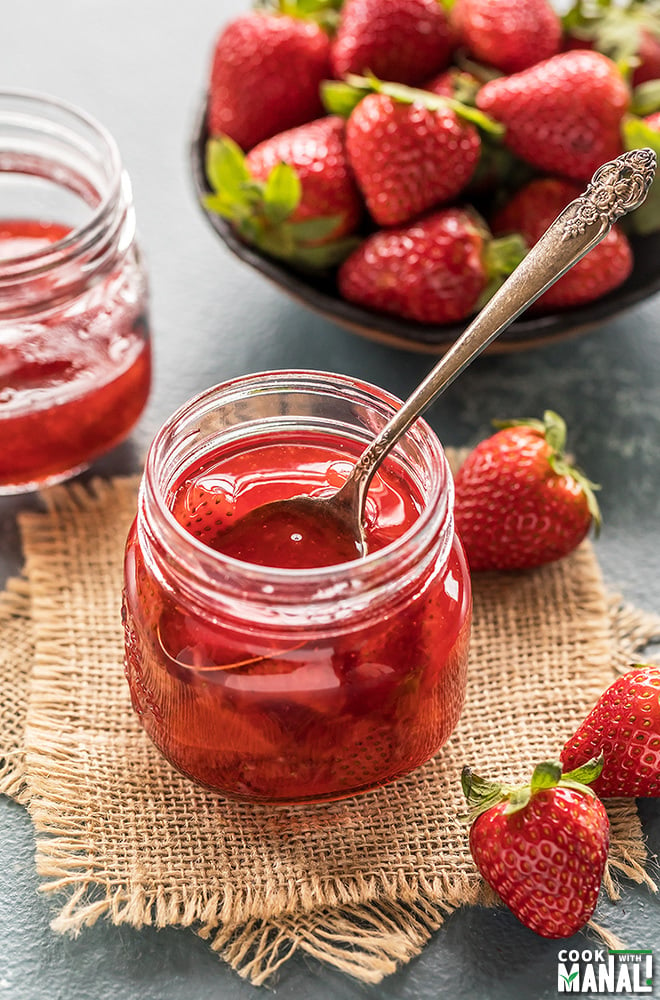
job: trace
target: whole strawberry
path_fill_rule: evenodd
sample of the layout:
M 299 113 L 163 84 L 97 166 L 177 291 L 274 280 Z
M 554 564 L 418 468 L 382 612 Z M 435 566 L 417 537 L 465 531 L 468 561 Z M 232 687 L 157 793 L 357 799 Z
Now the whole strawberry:
M 569 937 L 586 924 L 595 908 L 609 848 L 609 823 L 605 807 L 586 784 L 598 773 L 600 762 L 592 761 L 578 772 L 562 775 L 560 763 L 548 761 L 536 766 L 529 787 L 514 788 L 488 783 L 464 767 L 462 782 L 470 810 L 471 826 L 469 840 L 472 856 L 483 877 L 524 925 L 543 937 L 555 939 Z
M 563 52 L 511 76 L 494 79 L 485 84 L 476 97 L 477 106 L 506 126 L 504 142 L 515 154 L 540 170 L 578 180 L 588 180 L 601 164 L 622 153 L 621 122 L 630 102 L 630 92 L 617 66 L 604 55 L 587 49 Z
M 248 150 L 261 141 L 279 132 L 323 115 L 319 92 L 320 82 L 329 75 L 330 42 L 326 33 L 314 22 L 289 16 L 254 12 L 243 15 L 230 22 L 221 33 L 215 46 L 210 79 L 208 110 L 208 130 L 212 136 L 227 135 L 244 150 Z
M 617 287 L 630 275 L 633 267 L 633 254 L 629 241 L 619 226 L 614 225 L 604 239 L 541 296 L 531 308 L 537 312 L 578 306 L 596 299 Z M 553 221 L 570 202 L 582 194 L 582 188 L 570 181 L 557 178 L 537 178 L 525 185 L 489 221 L 495 235 L 518 232 L 531 248 L 540 239 Z
M 356 229 L 362 214 L 362 203 L 348 163 L 345 147 L 345 121 L 337 116 L 328 116 L 279 134 L 257 145 L 247 156 L 246 164 L 252 178 L 264 182 L 280 163 L 288 164 L 295 170 L 301 186 L 301 199 L 289 218 L 295 223 L 336 216 L 338 225 L 323 237 L 323 243 L 351 233 Z
M 246 157 L 235 143 L 226 137 L 211 140 L 207 143 L 206 174 L 213 193 L 203 199 L 207 209 L 229 220 L 245 242 L 254 245 L 267 254 L 308 270 L 337 266 L 357 244 L 358 239 L 349 235 L 356 229 L 362 213 L 362 204 L 348 165 L 344 147 L 344 122 L 341 118 L 329 116 L 277 135 L 256 146 Z
M 457 0 L 451 12 L 453 22 L 463 45 L 475 59 L 499 69 L 505 73 L 514 73 L 527 68 L 558 53 L 561 47 L 562 31 L 560 19 L 548 0 L 517 0 L 516 4 L 508 0 Z
M 346 143 L 350 163 L 371 215 L 380 226 L 391 226 L 410 220 L 430 207 L 451 201 L 465 187 L 475 171 L 480 153 L 480 138 L 474 125 L 461 119 L 448 107 L 431 110 L 420 103 L 402 103 L 384 94 L 370 94 L 357 105 L 347 122 Z
M 594 792 L 603 797 L 660 797 L 660 665 L 640 665 L 625 674 L 608 687 L 572 738 L 568 740 L 560 755 L 564 768 L 575 768 L 594 755 L 603 754 L 603 771 L 593 783 Z
M 453 33 L 447 16 L 439 0 L 345 0 L 331 53 L 332 74 L 339 79 L 348 73 L 362 74 L 368 71 L 383 79 L 414 85 L 419 83 L 448 65 L 453 47 Z
M 461 208 L 449 208 L 434 213 L 410 225 L 377 232 L 368 237 L 345 261 L 339 270 L 338 284 L 341 297 L 368 308 L 425 323 L 446 323 L 461 319 L 475 311 L 491 280 L 509 273 L 524 256 L 524 246 L 516 239 L 493 243 L 483 222 L 474 211 Z
M 568 464 L 564 452 L 566 429 L 564 421 L 555 413 L 546 410 L 543 421 L 532 419 L 499 423 L 502 429 L 481 443 L 469 454 L 455 477 L 455 522 L 466 551 L 471 570 L 518 570 L 529 569 L 561 558 L 573 551 L 586 535 L 592 523 L 599 527 L 600 516 L 593 490 L 594 486 L 582 473 Z

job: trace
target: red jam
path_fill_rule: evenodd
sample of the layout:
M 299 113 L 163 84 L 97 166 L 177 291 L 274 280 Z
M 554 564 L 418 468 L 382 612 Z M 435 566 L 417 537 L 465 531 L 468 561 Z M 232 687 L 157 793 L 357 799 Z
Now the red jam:
M 63 478 L 124 439 L 145 406 L 150 384 L 150 352 L 146 316 L 146 293 L 136 259 L 129 255 L 111 272 L 60 302 L 57 295 L 57 269 L 31 282 L 41 281 L 39 310 L 17 318 L 0 318 L 0 493 Z M 10 260 L 46 250 L 69 234 L 69 228 L 54 222 L 0 219 L 0 270 Z M 51 281 L 51 302 L 44 284 Z
M 288 441 L 280 437 L 275 443 L 253 439 L 248 449 L 244 445 L 207 457 L 201 467 L 182 477 L 174 490 L 171 505 L 175 517 L 189 532 L 209 546 L 234 558 L 260 565 L 291 569 L 318 567 L 343 563 L 360 556 L 355 540 L 338 519 L 320 511 L 268 505 L 272 502 L 303 496 L 322 497 L 331 495 L 343 485 L 354 463 L 346 457 L 338 458 L 337 445 L 331 440 L 324 442 L 317 436 L 297 434 Z M 378 551 L 405 532 L 419 516 L 421 499 L 414 497 L 392 468 L 386 466 L 384 472 L 377 472 L 370 486 L 365 513 L 368 552 Z
M 458 720 L 464 697 L 471 612 L 469 578 L 460 543 L 453 537 L 445 553 L 412 581 L 395 581 L 377 597 L 357 601 L 352 612 L 317 625 L 311 587 L 308 615 L 293 616 L 291 625 L 274 625 L 242 607 L 185 594 L 155 570 L 142 512 L 131 532 L 127 546 L 125 599 L 126 669 L 134 707 L 153 742 L 178 769 L 202 783 L 233 797 L 281 802 L 338 798 L 377 787 L 420 766 L 447 740 Z M 256 437 L 211 452 L 179 474 L 166 496 L 167 504 L 179 525 L 213 551 L 244 560 L 247 574 L 258 565 L 306 573 L 309 566 L 333 566 L 339 579 L 347 579 L 346 561 L 356 559 L 352 541 L 331 525 L 272 520 L 261 526 L 249 514 L 264 503 L 301 494 L 325 494 L 340 486 L 361 449 L 353 440 L 309 432 L 298 436 Z M 424 501 L 418 488 L 395 459 L 386 460 L 372 483 L 367 508 L 368 552 L 377 554 L 416 524 Z M 277 583 L 266 573 L 254 600 L 276 602 Z M 239 532 L 242 517 L 251 530 Z

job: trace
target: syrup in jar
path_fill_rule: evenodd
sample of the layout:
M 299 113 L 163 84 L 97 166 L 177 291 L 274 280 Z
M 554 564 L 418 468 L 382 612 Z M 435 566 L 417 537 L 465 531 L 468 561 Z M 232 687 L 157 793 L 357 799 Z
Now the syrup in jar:
M 124 607 L 126 670 L 134 707 L 152 741 L 181 772 L 224 794 L 250 800 L 289 802 L 333 799 L 372 789 L 411 771 L 433 755 L 453 732 L 464 701 L 471 612 L 469 573 L 453 527 L 451 475 L 438 440 L 425 422 L 418 421 L 383 463 L 370 486 L 366 514 L 367 557 L 359 559 L 353 540 L 333 524 L 251 520 L 251 514 L 265 503 L 302 494 L 322 495 L 338 489 L 366 444 L 400 404 L 378 388 L 333 375 L 297 372 L 254 375 L 211 389 L 175 414 L 159 433 L 150 450 L 136 519 L 126 549 Z
M 140 415 L 148 397 L 151 375 L 146 276 L 135 240 L 135 223 L 130 186 L 112 137 L 82 112 L 52 99 L 19 92 L 0 92 L 0 493 L 20 492 L 70 477 L 126 437 Z

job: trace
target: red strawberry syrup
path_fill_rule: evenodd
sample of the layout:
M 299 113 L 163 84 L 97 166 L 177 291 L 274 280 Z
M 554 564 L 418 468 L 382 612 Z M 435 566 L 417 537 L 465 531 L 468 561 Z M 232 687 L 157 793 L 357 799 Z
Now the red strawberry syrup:
M 153 742 L 178 769 L 202 783 L 233 797 L 281 802 L 338 798 L 377 787 L 420 766 L 446 741 L 458 721 L 464 695 L 471 608 L 469 580 L 462 550 L 457 540 L 412 583 L 396 582 L 376 604 L 358 600 L 350 613 L 338 616 L 319 625 L 315 618 L 314 589 L 309 582 L 309 617 L 303 605 L 287 626 L 269 623 L 241 602 L 212 605 L 187 599 L 165 584 L 141 542 L 141 531 L 134 526 L 127 547 L 124 616 L 127 654 L 126 670 L 135 709 Z M 346 579 L 346 562 L 355 559 L 354 542 L 331 520 L 316 524 L 288 518 L 251 522 L 255 531 L 243 534 L 235 526 L 261 504 L 299 494 L 322 494 L 340 487 L 360 449 L 354 441 L 309 431 L 295 436 L 255 437 L 219 449 L 182 471 L 169 492 L 167 503 L 179 526 L 211 550 L 251 562 L 258 581 L 261 566 L 297 571 L 288 577 L 311 581 L 308 567 L 337 566 L 337 579 Z M 373 481 L 366 512 L 369 554 L 379 553 L 416 524 L 423 502 L 416 486 L 395 460 L 387 459 Z M 277 602 L 276 586 L 257 584 L 260 600 Z M 218 591 L 224 587 L 219 570 Z
M 0 493 L 11 492 L 66 477 L 123 439 L 136 421 L 145 405 L 150 385 L 150 357 L 144 298 L 136 294 L 136 260 L 129 255 L 118 268 L 84 289 L 76 296 L 58 300 L 55 273 L 36 280 L 45 284 L 39 289 L 40 301 L 47 304 L 17 319 L 0 317 Z M 67 236 L 70 230 L 59 223 L 10 218 L 0 221 L 0 271 L 11 260 L 40 252 Z

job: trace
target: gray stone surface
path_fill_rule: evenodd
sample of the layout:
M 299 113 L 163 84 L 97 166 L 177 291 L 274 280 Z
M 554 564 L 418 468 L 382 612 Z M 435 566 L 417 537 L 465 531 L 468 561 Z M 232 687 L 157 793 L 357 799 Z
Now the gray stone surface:
M 195 205 L 186 165 L 186 140 L 204 80 L 213 37 L 222 22 L 245 7 L 240 0 L 200 0 L 182 5 L 68 0 L 66 5 L 36 0 L 6 8 L 0 32 L 0 63 L 4 84 L 44 91 L 78 103 L 106 124 L 117 138 L 133 182 L 142 241 L 152 277 L 156 373 L 152 400 L 131 441 L 97 464 L 94 472 L 136 471 L 149 441 L 164 418 L 187 397 L 211 384 L 248 371 L 294 366 L 336 370 L 367 378 L 404 397 L 430 368 L 430 359 L 361 341 L 298 307 L 235 260 L 216 241 Z M 537 414 L 548 405 L 565 415 L 572 432 L 570 444 L 591 476 L 601 483 L 605 527 L 597 549 L 607 583 L 644 608 L 660 610 L 660 299 L 656 299 L 586 337 L 523 355 L 481 358 L 434 408 L 429 418 L 446 444 L 470 444 L 486 433 L 493 415 Z M 240 980 L 192 932 L 119 929 L 102 922 L 73 940 L 53 935 L 48 926 L 56 904 L 39 893 L 33 862 L 34 836 L 24 809 L 0 799 L 0 998 L 11 1000 L 101 1000 L 204 1000 L 256 998 L 265 994 Z M 286 966 L 274 988 L 281 998 L 333 997 L 342 1000 L 371 996 L 392 1000 L 435 1000 L 439 997 L 542 1000 L 556 996 L 557 943 L 543 940 L 524 929 L 509 913 L 476 908 L 454 914 L 417 960 L 375 989 L 364 988 L 308 960 L 297 958 Z M 600 905 L 597 916 L 633 948 L 656 948 L 656 996 L 660 996 L 660 901 L 643 888 L 625 886 L 621 903 Z M 36 501 L 0 499 L 0 579 L 19 569 L 21 556 L 14 515 Z M 660 851 L 660 807 L 645 801 L 640 805 L 651 851 Z M 594 941 L 586 932 L 571 939 L 571 946 L 588 947 Z

